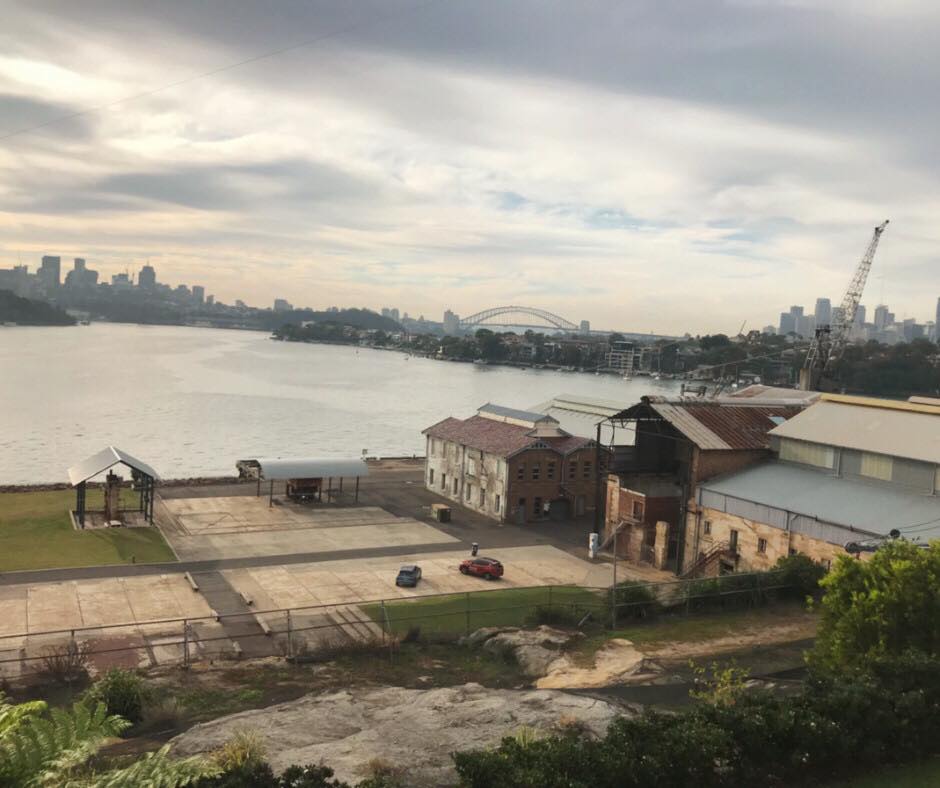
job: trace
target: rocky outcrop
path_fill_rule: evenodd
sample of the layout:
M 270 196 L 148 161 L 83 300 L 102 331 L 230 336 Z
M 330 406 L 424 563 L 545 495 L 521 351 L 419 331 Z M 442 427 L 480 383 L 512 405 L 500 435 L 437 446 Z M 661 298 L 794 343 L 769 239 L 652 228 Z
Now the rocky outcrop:
M 541 626 L 535 629 L 503 628 L 488 628 L 480 629 L 463 639 L 462 643 L 471 647 L 480 646 L 486 651 L 495 654 L 510 657 L 516 661 L 528 677 L 539 677 L 545 674 L 552 663 L 559 659 L 561 649 L 574 638 L 581 637 L 581 633 L 572 633 L 546 626 Z
M 624 639 L 612 639 L 594 655 L 594 665 L 587 667 L 578 665 L 567 656 L 562 656 L 550 663 L 536 683 L 538 688 L 596 688 L 618 684 L 655 683 L 662 675 L 662 667 L 650 660 L 629 641 Z
M 217 748 L 239 729 L 254 729 L 265 739 L 271 764 L 277 771 L 291 764 L 323 763 L 334 769 L 338 778 L 354 784 L 368 775 L 368 764 L 376 758 L 406 771 L 409 786 L 448 786 L 457 782 L 450 754 L 456 751 L 490 747 L 524 727 L 551 733 L 572 725 L 594 735 L 602 735 L 613 718 L 636 712 L 617 703 L 553 690 L 494 690 L 473 683 L 456 687 L 425 690 L 398 688 L 358 689 L 315 695 L 263 709 L 240 713 L 196 726 L 172 741 L 173 751 L 180 756 L 203 753 Z

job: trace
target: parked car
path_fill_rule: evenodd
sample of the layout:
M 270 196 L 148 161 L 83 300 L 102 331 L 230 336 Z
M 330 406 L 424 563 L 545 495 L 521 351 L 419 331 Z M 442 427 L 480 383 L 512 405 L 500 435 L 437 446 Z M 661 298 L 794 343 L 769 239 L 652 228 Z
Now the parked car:
M 504 573 L 504 569 L 502 564 L 498 560 L 485 557 L 476 557 L 463 560 L 459 567 L 459 571 L 465 575 L 472 575 L 486 578 L 492 580 L 498 580 Z
M 419 565 L 405 565 L 401 566 L 395 582 L 396 586 L 407 587 L 416 587 L 422 576 L 422 571 Z

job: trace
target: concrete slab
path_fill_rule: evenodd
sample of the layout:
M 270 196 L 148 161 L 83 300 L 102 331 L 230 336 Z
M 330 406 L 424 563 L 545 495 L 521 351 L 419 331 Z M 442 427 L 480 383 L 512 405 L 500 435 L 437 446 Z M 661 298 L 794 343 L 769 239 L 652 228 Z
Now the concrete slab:
M 27 631 L 27 614 L 28 588 L 23 586 L 0 587 L 0 636 L 23 633 Z

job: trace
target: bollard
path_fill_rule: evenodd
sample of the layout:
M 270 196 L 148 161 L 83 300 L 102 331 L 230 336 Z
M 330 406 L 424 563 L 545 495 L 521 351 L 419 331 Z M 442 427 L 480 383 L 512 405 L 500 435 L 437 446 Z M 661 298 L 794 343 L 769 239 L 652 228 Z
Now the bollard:
M 183 659 L 184 667 L 188 669 L 189 663 L 189 633 L 188 620 L 183 618 L 182 628 L 183 626 Z

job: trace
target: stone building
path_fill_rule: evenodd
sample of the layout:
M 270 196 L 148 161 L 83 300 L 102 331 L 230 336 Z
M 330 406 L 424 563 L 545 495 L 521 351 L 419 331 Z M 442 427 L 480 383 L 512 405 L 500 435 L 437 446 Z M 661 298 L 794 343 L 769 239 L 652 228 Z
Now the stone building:
M 698 485 L 705 480 L 755 464 L 771 456 L 769 432 L 802 410 L 805 402 L 797 400 L 779 400 L 756 397 L 698 400 L 643 397 L 641 402 L 611 417 L 610 421 L 619 434 L 632 435 L 632 445 L 613 445 L 610 472 L 607 479 L 605 524 L 602 546 L 629 560 L 647 562 L 682 573 L 687 552 L 684 542 L 686 514 Z
M 594 508 L 598 456 L 603 461 L 607 454 L 600 455 L 595 440 L 572 435 L 561 429 L 557 420 L 547 415 L 486 404 L 468 419 L 448 418 L 423 431 L 427 439 L 425 479 L 427 489 L 496 520 L 523 523 L 549 518 L 559 520 L 583 515 Z
M 769 433 L 774 459 L 700 483 L 688 512 L 685 563 L 695 575 L 770 569 L 780 557 L 800 552 L 826 564 L 860 544 L 871 547 L 894 535 L 922 543 L 940 537 L 940 405 L 832 395 L 823 395 L 818 402 Z

